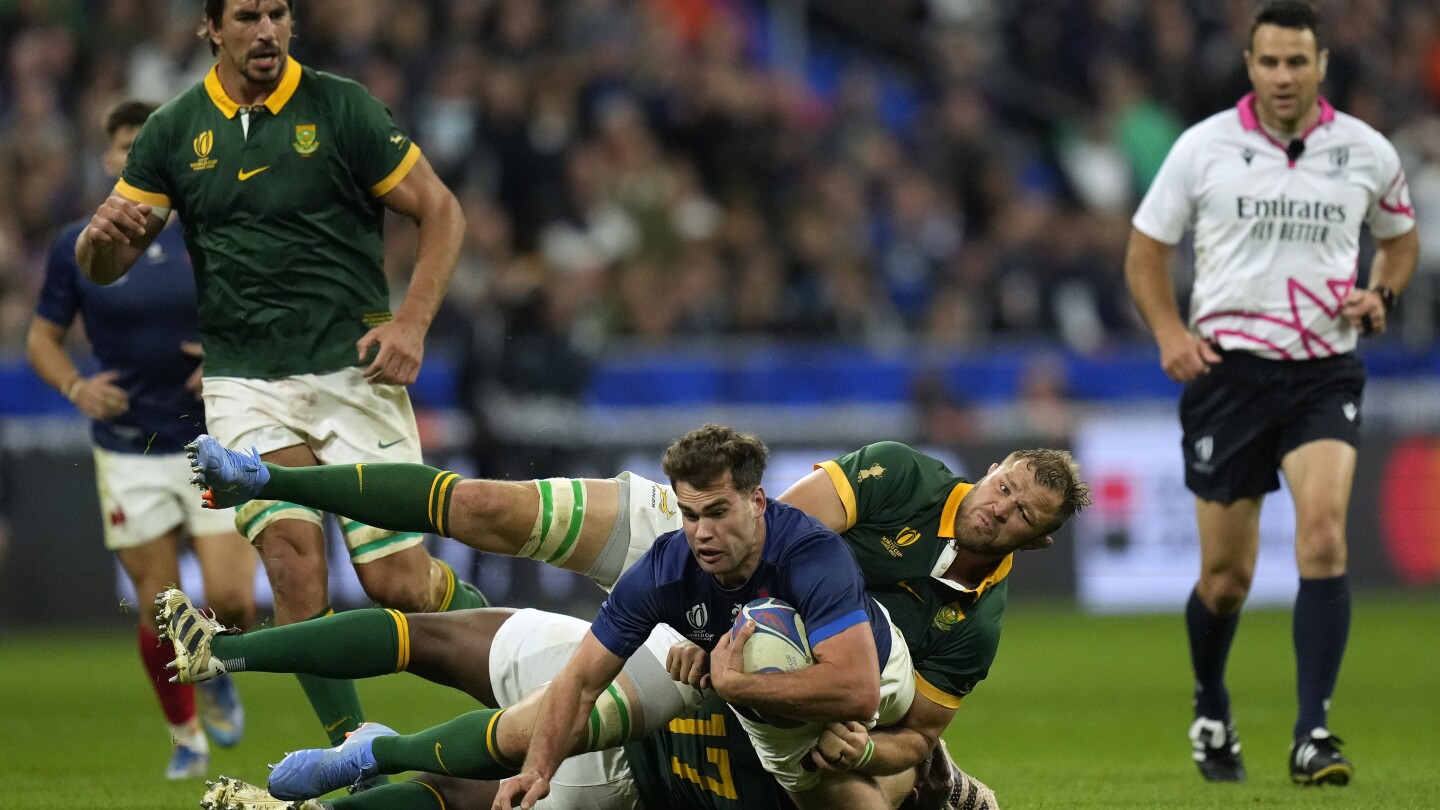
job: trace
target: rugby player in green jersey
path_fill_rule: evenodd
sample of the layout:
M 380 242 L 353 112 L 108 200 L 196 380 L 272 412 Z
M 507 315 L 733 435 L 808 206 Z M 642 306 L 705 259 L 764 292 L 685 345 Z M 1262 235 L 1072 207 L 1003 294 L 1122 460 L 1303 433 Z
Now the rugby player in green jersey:
M 204 34 L 218 60 L 205 79 L 160 108 L 139 132 L 116 188 L 83 230 L 76 247 L 77 260 L 89 279 L 107 285 L 123 276 L 156 238 L 172 209 L 179 214 L 196 276 L 208 430 L 236 444 L 257 447 L 267 460 L 287 467 L 342 462 L 419 462 L 419 435 L 405 386 L 414 381 L 422 361 L 424 338 L 448 284 L 463 236 L 462 210 L 415 145 L 394 123 L 388 110 L 358 83 L 302 66 L 289 55 L 294 0 L 204 0 Z M 276 623 L 288 624 L 329 613 L 322 512 L 280 499 L 251 502 L 238 511 L 236 525 L 260 551 L 274 592 Z M 347 517 L 340 524 L 365 593 L 379 603 L 413 612 L 483 606 L 483 597 L 425 551 L 420 533 L 379 530 Z M 382 263 L 383 218 L 387 208 L 418 223 L 414 272 L 403 304 L 392 315 Z M 364 719 L 352 684 L 302 677 L 302 683 L 333 742 Z
M 905 634 L 917 674 L 917 695 L 903 723 L 862 736 L 849 727 L 834 730 L 847 747 L 841 762 L 853 765 L 869 742 L 875 742 L 865 773 L 892 773 L 925 760 L 967 693 L 985 677 L 996 652 L 1014 550 L 1049 547 L 1052 533 L 1089 501 L 1089 492 L 1068 452 L 1034 449 L 1010 455 L 973 486 L 952 473 L 940 462 L 900 443 L 880 442 L 827 462 L 779 497 L 801 507 L 847 539 L 867 574 L 881 568 L 870 588 Z M 456 474 L 414 465 L 372 465 L 291 470 L 264 464 L 253 456 L 228 450 L 206 435 L 192 445 L 197 479 L 212 506 L 222 507 L 254 496 L 283 498 L 325 509 L 344 509 L 382 527 L 446 534 L 484 551 L 539 558 L 586 575 L 606 589 L 655 537 L 680 525 L 671 488 L 625 472 L 613 479 L 554 479 L 526 482 L 465 480 Z M 698 682 L 699 670 L 672 670 L 672 675 Z M 436 625 L 448 617 L 419 617 L 412 622 Z

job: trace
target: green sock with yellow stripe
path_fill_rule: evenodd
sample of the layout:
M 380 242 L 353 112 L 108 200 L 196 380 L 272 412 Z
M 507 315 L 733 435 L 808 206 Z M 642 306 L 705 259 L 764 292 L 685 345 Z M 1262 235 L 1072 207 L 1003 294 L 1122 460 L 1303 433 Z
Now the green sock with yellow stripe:
M 503 709 L 484 709 L 470 712 L 445 723 L 414 734 L 376 737 L 372 743 L 372 751 L 380 773 L 391 774 L 414 770 L 473 779 L 501 779 L 516 774 L 520 763 L 505 764 L 498 755 L 499 747 L 496 738 Z
M 432 533 L 449 536 L 448 507 L 454 488 L 463 478 L 458 474 L 419 464 L 369 463 L 307 467 L 283 467 L 267 463 L 271 476 L 256 498 L 291 502 L 340 515 L 370 526 L 400 532 Z
M 211 655 L 220 660 L 229 672 L 250 671 L 304 674 L 326 678 L 359 678 L 379 676 L 403 671 L 409 664 L 409 625 L 401 612 L 373 607 L 324 616 L 303 622 L 236 635 L 218 635 L 211 640 Z

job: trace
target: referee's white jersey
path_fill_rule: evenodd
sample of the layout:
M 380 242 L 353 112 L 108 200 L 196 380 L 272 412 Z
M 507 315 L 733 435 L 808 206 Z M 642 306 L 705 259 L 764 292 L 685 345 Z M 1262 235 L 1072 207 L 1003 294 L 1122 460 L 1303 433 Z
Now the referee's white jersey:
M 1175 245 L 1188 227 L 1194 229 L 1195 279 L 1189 316 L 1191 329 L 1226 349 L 1246 351 L 1274 359 L 1310 359 L 1354 351 L 1358 335 L 1341 313 L 1342 300 L 1355 287 L 1361 222 L 1368 223 L 1375 238 L 1399 237 L 1416 225 L 1405 178 L 1395 148 L 1368 124 L 1336 110 L 1324 97 L 1316 99 L 1322 114 L 1317 124 L 1302 135 L 1303 149 L 1277 141 L 1261 125 L 1253 108 L 1253 92 L 1232 108 L 1190 127 L 1175 143 L 1132 220 L 1135 229 L 1163 243 Z

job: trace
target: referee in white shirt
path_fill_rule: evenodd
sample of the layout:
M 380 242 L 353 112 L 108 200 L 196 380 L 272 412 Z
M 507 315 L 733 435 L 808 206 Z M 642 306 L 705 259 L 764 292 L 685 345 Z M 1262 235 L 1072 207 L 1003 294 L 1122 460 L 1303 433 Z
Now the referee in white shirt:
M 1245 772 L 1224 682 L 1225 662 L 1255 569 L 1262 498 L 1279 487 L 1277 470 L 1283 472 L 1294 497 L 1299 585 L 1293 625 L 1299 707 L 1289 765 L 1294 783 L 1347 785 L 1353 770 L 1328 728 L 1327 714 L 1348 635 L 1350 612 L 1345 523 L 1356 459 L 1365 371 L 1355 352 L 1358 335 L 1385 331 L 1387 317 L 1414 272 L 1418 250 L 1414 214 L 1396 150 L 1382 135 L 1317 95 L 1329 52 L 1320 47 L 1319 14 L 1302 0 L 1271 0 L 1256 12 L 1244 56 L 1253 90 L 1236 105 L 1188 129 L 1175 144 L 1135 215 L 1125 268 L 1128 287 L 1157 341 L 1165 373 L 1186 385 L 1180 404 L 1187 487 L 1195 494 L 1202 569 L 1185 611 L 1195 680 L 1195 720 L 1189 732 L 1199 770 L 1210 781 L 1243 781 Z M 1188 325 L 1180 318 L 1167 261 L 1187 227 L 1194 230 L 1195 275 Z M 1361 222 L 1369 225 L 1377 247 L 1365 290 L 1356 286 Z

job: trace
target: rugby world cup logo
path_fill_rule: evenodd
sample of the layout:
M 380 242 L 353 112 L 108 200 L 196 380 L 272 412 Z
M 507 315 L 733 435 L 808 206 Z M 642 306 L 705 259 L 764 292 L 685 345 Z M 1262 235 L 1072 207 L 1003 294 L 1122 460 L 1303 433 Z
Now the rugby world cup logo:
M 193 139 L 192 146 L 197 159 L 189 164 L 192 171 L 198 171 L 212 169 L 218 164 L 218 160 L 209 157 L 214 145 L 213 130 L 206 130 Z
M 698 630 L 703 629 L 708 623 L 708 609 L 706 603 L 699 603 L 687 610 L 686 617 L 691 626 Z

